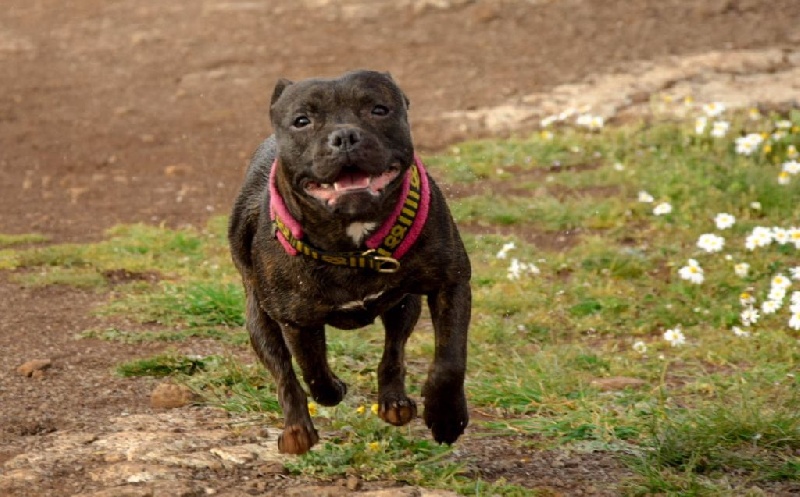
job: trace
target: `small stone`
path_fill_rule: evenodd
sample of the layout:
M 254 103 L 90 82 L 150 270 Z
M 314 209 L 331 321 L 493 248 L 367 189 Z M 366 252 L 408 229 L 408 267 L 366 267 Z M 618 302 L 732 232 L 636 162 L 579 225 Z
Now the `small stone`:
M 181 176 L 188 175 L 193 169 L 191 165 L 180 163 L 182 164 L 177 164 L 169 165 L 164 168 L 164 174 L 171 177 L 176 176 Z
M 257 467 L 258 474 L 262 476 L 275 475 L 281 475 L 289 473 L 288 472 L 284 464 L 278 461 L 269 461 Z
M 348 490 L 353 491 L 358 491 L 361 487 L 361 481 L 356 475 L 351 475 L 347 477 L 345 486 Z
M 189 388 L 183 385 L 178 385 L 170 383 L 160 383 L 154 390 L 151 395 L 151 407 L 156 408 L 170 409 L 186 406 L 194 401 L 194 394 Z
M 51 367 L 52 363 L 49 359 L 43 359 L 41 360 L 31 360 L 26 362 L 17 368 L 17 372 L 22 375 L 28 377 L 33 376 L 34 372 L 41 372 Z

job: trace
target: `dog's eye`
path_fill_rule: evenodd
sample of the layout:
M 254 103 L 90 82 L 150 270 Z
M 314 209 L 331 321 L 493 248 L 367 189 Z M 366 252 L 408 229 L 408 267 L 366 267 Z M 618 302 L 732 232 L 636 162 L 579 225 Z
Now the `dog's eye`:
M 385 116 L 389 114 L 389 108 L 383 105 L 375 105 L 372 110 L 371 113 L 376 116 Z
M 294 128 L 302 128 L 307 126 L 311 123 L 310 119 L 306 116 L 299 116 L 294 119 L 294 120 L 292 124 Z

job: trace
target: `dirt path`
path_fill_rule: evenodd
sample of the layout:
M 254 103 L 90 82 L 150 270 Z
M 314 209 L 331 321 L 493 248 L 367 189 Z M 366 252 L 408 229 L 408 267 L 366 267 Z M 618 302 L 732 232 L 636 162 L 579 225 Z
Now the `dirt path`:
M 462 138 L 532 129 L 541 116 L 572 106 L 590 105 L 609 118 L 649 110 L 650 97 L 660 93 L 726 100 L 730 105 L 799 101 L 800 4 L 793 0 L 657 0 L 611 1 L 577 0 L 385 1 L 275 0 L 268 2 L 207 0 L 112 2 L 97 0 L 7 0 L 0 14 L 0 210 L 0 233 L 45 233 L 57 241 L 87 241 L 101 237 L 104 229 L 117 223 L 137 221 L 175 225 L 202 223 L 209 215 L 226 213 L 251 150 L 269 131 L 266 115 L 269 96 L 276 79 L 338 74 L 346 69 L 366 67 L 391 71 L 412 100 L 413 129 L 420 148 L 430 151 Z M 285 481 L 273 454 L 254 447 L 268 433 L 229 428 L 239 421 L 204 408 L 178 414 L 153 412 L 148 402 L 153 381 L 115 378 L 110 371 L 114 363 L 157 350 L 72 338 L 94 323 L 89 311 L 105 296 L 60 288 L 22 289 L 0 274 L 0 349 L 0 495 L 27 495 L 243 495 L 264 491 L 261 480 L 286 493 L 314 482 Z M 546 460 L 531 468 L 498 470 L 495 475 L 532 486 L 547 485 L 569 494 L 599 481 L 593 493 L 603 494 L 603 483 L 624 474 L 623 468 L 602 460 L 587 474 L 551 469 Z M 13 372 L 25 360 L 46 357 L 54 363 L 42 379 L 23 378 Z M 123 451 L 129 433 L 139 433 L 136 455 Z M 173 456 L 167 475 L 147 462 Z M 485 457 L 502 463 L 502 456 L 485 453 Z M 189 347 L 208 348 L 217 344 L 193 343 Z

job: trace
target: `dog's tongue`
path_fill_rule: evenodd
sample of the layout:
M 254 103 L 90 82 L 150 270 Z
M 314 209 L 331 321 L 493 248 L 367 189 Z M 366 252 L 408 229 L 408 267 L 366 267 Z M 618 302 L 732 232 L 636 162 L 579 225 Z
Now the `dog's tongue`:
M 361 189 L 369 187 L 370 183 L 370 176 L 362 172 L 342 172 L 334 183 L 334 189 L 337 191 L 356 189 Z

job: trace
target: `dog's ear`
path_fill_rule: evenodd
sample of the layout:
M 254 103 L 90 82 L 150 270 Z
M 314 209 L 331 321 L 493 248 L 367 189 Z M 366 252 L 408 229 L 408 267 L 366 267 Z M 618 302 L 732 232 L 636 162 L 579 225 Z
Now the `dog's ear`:
M 288 79 L 282 78 L 276 83 L 271 99 L 271 105 L 274 105 L 286 88 L 294 83 Z
M 409 99 L 403 91 L 398 87 L 398 89 L 405 103 L 406 109 L 410 109 L 410 101 Z M 395 81 L 390 72 L 387 71 L 382 73 L 385 76 L 397 86 Z

